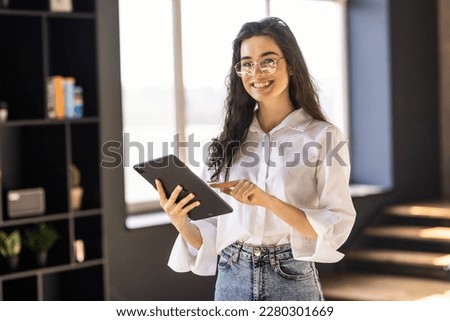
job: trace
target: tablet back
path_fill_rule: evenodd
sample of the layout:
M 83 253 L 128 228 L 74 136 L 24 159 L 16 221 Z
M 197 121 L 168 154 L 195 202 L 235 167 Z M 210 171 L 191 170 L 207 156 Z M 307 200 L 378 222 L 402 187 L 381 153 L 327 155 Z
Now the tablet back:
M 190 202 L 200 201 L 201 205 L 190 211 L 188 215 L 191 220 L 198 220 L 214 216 L 230 213 L 234 210 L 211 188 L 200 178 L 194 173 L 178 158 L 174 155 L 170 155 L 134 165 L 134 169 L 156 188 L 155 179 L 159 179 L 162 183 L 168 198 L 177 185 L 181 185 L 183 189 L 178 198 L 177 202 L 186 196 L 191 192 L 197 196 Z

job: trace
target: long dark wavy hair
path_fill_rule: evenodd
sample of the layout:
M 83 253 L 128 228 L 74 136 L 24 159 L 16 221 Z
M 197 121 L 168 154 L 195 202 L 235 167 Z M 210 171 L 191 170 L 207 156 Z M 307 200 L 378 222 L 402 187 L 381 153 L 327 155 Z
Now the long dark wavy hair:
M 240 78 L 234 70 L 234 65 L 241 59 L 240 52 L 242 41 L 255 36 L 267 36 L 273 39 L 281 50 L 292 73 L 289 83 L 289 95 L 295 109 L 302 108 L 315 119 L 326 121 L 326 117 L 322 113 L 315 85 L 310 75 L 301 51 L 295 37 L 287 24 L 279 18 L 269 17 L 256 22 L 249 22 L 244 24 L 233 42 L 233 51 L 232 62 L 227 79 L 227 96 L 225 100 L 225 110 L 226 114 L 223 129 L 219 136 L 213 139 L 209 149 L 207 167 L 214 170 L 210 181 L 218 181 L 222 172 L 226 175 L 224 180 L 228 180 L 229 169 L 233 162 L 234 150 L 239 148 L 244 141 L 254 116 L 254 111 L 257 102 L 247 93 Z

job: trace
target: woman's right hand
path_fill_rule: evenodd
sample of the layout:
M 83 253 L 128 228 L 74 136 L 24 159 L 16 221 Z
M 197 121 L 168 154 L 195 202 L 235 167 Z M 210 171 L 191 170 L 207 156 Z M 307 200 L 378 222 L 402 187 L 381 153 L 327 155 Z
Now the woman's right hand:
M 188 205 L 187 204 L 196 197 L 193 193 L 189 194 L 177 203 L 176 204 L 176 200 L 183 189 L 179 184 L 172 192 L 168 199 L 163 187 L 162 182 L 157 179 L 156 178 L 155 182 L 158 193 L 159 191 L 160 204 L 163 209 L 168 215 L 172 223 L 180 233 L 189 221 L 188 214 L 191 210 L 197 207 L 201 204 L 199 201 L 193 202 Z

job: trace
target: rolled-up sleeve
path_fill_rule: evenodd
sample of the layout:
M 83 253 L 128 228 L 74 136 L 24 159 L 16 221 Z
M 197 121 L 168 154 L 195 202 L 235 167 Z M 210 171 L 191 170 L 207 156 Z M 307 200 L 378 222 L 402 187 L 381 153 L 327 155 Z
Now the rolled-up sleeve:
M 203 243 L 199 250 L 197 250 L 191 246 L 179 235 L 178 236 L 172 249 L 168 264 L 168 266 L 177 272 L 187 272 L 191 271 L 198 275 L 215 275 L 217 264 L 216 239 L 216 232 L 217 218 L 213 218 L 190 222 L 197 226 L 202 236 Z
M 294 257 L 300 260 L 305 260 L 326 263 L 330 263 L 337 262 L 345 256 L 337 250 L 346 241 L 351 231 L 355 221 L 356 215 L 349 188 L 350 163 L 347 143 L 343 139 L 339 130 L 335 127 L 331 127 L 326 134 L 316 170 L 317 188 L 317 205 L 312 208 L 302 208 L 315 231 L 317 235 L 317 240 L 312 240 L 307 238 L 298 231 L 291 229 L 291 240 Z
M 168 266 L 177 272 L 188 272 L 190 271 L 198 275 L 215 275 L 217 266 L 217 253 L 216 249 L 217 229 L 217 216 L 197 221 L 191 221 L 191 223 L 197 226 L 201 234 L 203 241 L 202 245 L 199 250 L 196 249 L 191 246 L 183 239 L 181 235 L 178 235 L 171 252 L 168 263 Z M 204 181 L 209 181 L 211 174 L 206 166 L 203 166 L 200 176 Z

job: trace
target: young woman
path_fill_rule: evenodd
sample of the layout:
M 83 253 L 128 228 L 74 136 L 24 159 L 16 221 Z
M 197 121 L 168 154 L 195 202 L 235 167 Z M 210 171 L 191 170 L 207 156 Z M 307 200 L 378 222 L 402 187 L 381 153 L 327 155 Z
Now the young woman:
M 234 209 L 233 213 L 199 221 L 189 221 L 187 213 L 201 203 L 197 201 L 186 205 L 196 197 L 191 194 L 176 204 L 181 188 L 176 188 L 169 197 L 164 194 L 161 182 L 157 182 L 161 205 L 181 235 L 176 240 L 168 265 L 177 272 L 191 271 L 200 275 L 217 275 L 215 300 L 324 300 L 314 262 L 338 262 L 344 255 L 336 250 L 346 241 L 354 223 L 355 213 L 348 187 L 350 167 L 347 147 L 338 129 L 326 120 L 321 111 L 317 95 L 299 46 L 289 27 L 280 19 L 272 17 L 258 21 L 244 24 L 233 44 L 232 67 L 229 74 L 225 124 L 222 132 L 212 143 L 204 178 L 216 182 L 210 185 L 224 193 L 224 197 Z M 217 254 L 221 257 L 217 265 Z

